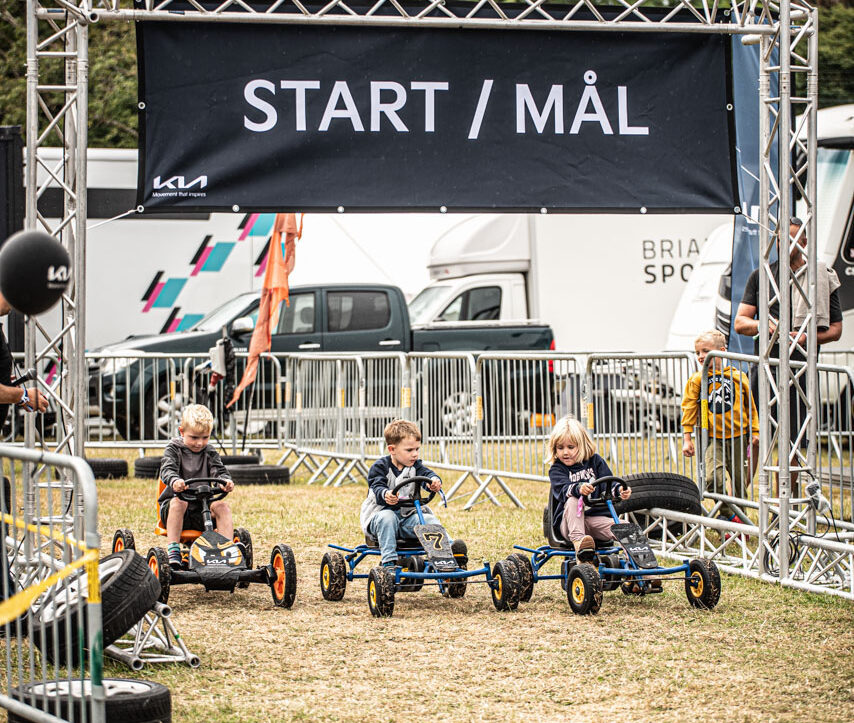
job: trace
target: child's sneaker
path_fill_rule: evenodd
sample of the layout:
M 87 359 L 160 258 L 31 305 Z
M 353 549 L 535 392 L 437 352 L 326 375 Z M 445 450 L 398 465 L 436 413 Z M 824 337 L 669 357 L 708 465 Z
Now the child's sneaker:
M 388 561 L 382 562 L 381 565 L 384 568 L 394 568 L 396 564 L 396 560 L 390 560 Z
M 178 570 L 183 568 L 183 564 L 180 550 L 168 550 L 168 558 L 169 564 L 172 569 Z
M 468 561 L 467 550 L 467 546 L 464 540 L 460 539 L 454 539 L 451 545 L 453 555 L 459 567 L 466 568 Z
M 580 562 L 588 563 L 593 561 L 595 556 L 595 543 L 593 539 L 590 535 L 585 535 L 580 539 L 573 542 L 576 554 L 576 558 Z

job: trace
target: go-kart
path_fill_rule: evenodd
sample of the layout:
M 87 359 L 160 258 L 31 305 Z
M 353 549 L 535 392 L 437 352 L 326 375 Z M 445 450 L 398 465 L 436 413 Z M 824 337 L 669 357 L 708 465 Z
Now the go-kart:
M 703 609 L 713 609 L 719 601 L 721 584 L 719 572 L 714 562 L 699 557 L 673 567 L 660 567 L 642 529 L 636 523 L 621 523 L 616 513 L 611 488 L 618 481 L 622 490 L 630 486 L 620 477 L 609 476 L 596 480 L 594 493 L 582 497 L 587 508 L 606 506 L 615 524 L 610 528 L 616 540 L 596 541 L 596 549 L 580 560 L 569 540 L 555 537 L 552 525 L 552 498 L 544 511 L 544 531 L 550 544 L 533 549 L 520 545 L 513 545 L 521 553 L 513 553 L 507 560 L 516 567 L 520 581 L 518 603 L 530 600 L 535 584 L 541 580 L 560 579 L 573 613 L 582 615 L 598 613 L 601 605 L 603 592 L 619 588 L 624 594 L 641 596 L 662 592 L 662 583 L 672 579 L 683 579 L 687 599 L 692 606 Z M 551 558 L 561 559 L 561 574 L 545 574 L 542 569 Z
M 200 503 L 204 531 L 186 529 L 181 532 L 180 541 L 182 545 L 182 569 L 174 569 L 170 566 L 167 551 L 161 547 L 152 547 L 147 554 L 148 566 L 161 584 L 160 602 L 167 603 L 171 586 L 183 584 L 202 584 L 206 591 L 221 590 L 233 592 L 236 587 L 246 588 L 251 583 L 269 584 L 274 604 L 280 607 L 291 608 L 296 594 L 296 567 L 293 552 L 287 544 L 277 544 L 272 551 L 269 565 L 253 568 L 253 547 L 250 533 L 244 528 L 235 528 L 233 540 L 229 540 L 214 530 L 209 503 L 222 499 L 228 494 L 219 478 L 196 478 L 187 480 L 187 488 L 175 496 L 189 503 L 196 502 Z M 118 529 L 113 536 L 113 552 L 123 549 L 135 549 L 134 537 L 129 529 Z M 166 530 L 161 521 L 158 506 L 156 534 L 166 536 Z M 159 494 L 166 486 L 159 481 Z
M 355 579 L 368 579 L 367 594 L 369 610 L 376 617 L 389 617 L 393 615 L 396 592 L 418 592 L 425 585 L 436 585 L 443 596 L 451 598 L 462 598 L 472 578 L 484 578 L 475 582 L 484 582 L 491 587 L 494 606 L 499 610 L 511 609 L 507 600 L 518 596 L 518 578 L 515 565 L 506 561 L 499 562 L 491 570 L 488 562 L 476 569 L 468 570 L 467 545 L 461 540 L 451 541 L 443 526 L 425 523 L 422 508 L 438 494 L 431 491 L 426 499 L 422 500 L 422 484 L 431 482 L 429 477 L 415 476 L 400 482 L 390 492 L 397 495 L 405 485 L 414 483 L 415 494 L 410 498 L 400 498 L 395 508 L 414 507 L 420 523 L 414 526 L 415 538 L 397 538 L 397 564 L 393 567 L 374 566 L 368 574 L 355 572 L 357 567 L 365 558 L 381 556 L 378 541 L 370 532 L 365 535 L 365 543 L 352 548 L 331 544 L 327 545 L 335 551 L 325 553 L 322 559 L 320 573 L 321 592 L 325 600 L 338 601 L 344 597 L 347 584 Z

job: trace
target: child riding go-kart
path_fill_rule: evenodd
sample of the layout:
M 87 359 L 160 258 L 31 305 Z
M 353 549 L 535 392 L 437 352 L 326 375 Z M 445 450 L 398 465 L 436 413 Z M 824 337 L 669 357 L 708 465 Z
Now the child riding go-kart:
M 520 581 L 518 598 L 513 605 L 530 600 L 535 582 L 546 579 L 560 579 L 571 609 L 577 614 L 596 614 L 601 607 L 602 592 L 620 588 L 625 595 L 641 595 L 662 592 L 662 583 L 670 579 L 683 579 L 687 599 L 692 606 L 703 609 L 713 609 L 719 601 L 721 586 L 720 575 L 714 562 L 701 558 L 671 567 L 660 566 L 642 529 L 636 523 L 621 523 L 617 515 L 611 489 L 616 481 L 623 490 L 629 486 L 625 480 L 614 476 L 597 479 L 594 492 L 582 498 L 587 507 L 607 506 L 614 523 L 610 530 L 617 540 L 597 541 L 596 548 L 587 555 L 577 553 L 570 542 L 556 536 L 552 524 L 552 502 L 544 511 L 544 528 L 549 544 L 533 549 L 518 544 L 513 547 L 528 554 L 514 553 L 507 560 L 516 566 Z M 561 559 L 561 574 L 544 574 L 541 569 L 552 557 Z
M 200 504 L 204 530 L 182 529 L 180 540 L 182 547 L 182 565 L 180 570 L 170 567 L 167 551 L 160 547 L 152 547 L 147 554 L 148 565 L 161 584 L 160 602 L 167 603 L 171 586 L 182 584 L 201 584 L 208 590 L 225 590 L 231 592 L 237 587 L 245 588 L 251 583 L 262 583 L 270 586 L 273 601 L 276 606 L 290 608 L 294 602 L 296 591 L 296 565 L 291 547 L 278 543 L 272 551 L 269 565 L 253 568 L 253 547 L 249 531 L 243 528 L 235 528 L 233 541 L 214 531 L 209 503 L 222 499 L 227 494 L 221 478 L 202 477 L 186 480 L 187 488 L 176 495 L 180 500 Z M 123 549 L 135 549 L 134 537 L 129 529 L 118 529 L 113 536 L 113 552 Z M 158 522 L 154 532 L 165 537 L 166 531 L 161 519 L 158 506 Z M 159 493 L 166 485 L 159 481 Z
M 491 570 L 488 563 L 474 570 L 467 570 L 467 548 L 462 540 L 451 541 L 442 525 L 425 524 L 422 508 L 435 497 L 436 492 L 431 491 L 425 501 L 421 499 L 422 483 L 431 482 L 428 477 L 416 476 L 401 481 L 390 491 L 396 496 L 404 486 L 414 483 L 414 495 L 410 498 L 399 498 L 398 506 L 415 508 L 419 523 L 413 528 L 417 539 L 407 538 L 397 540 L 397 564 L 392 567 L 374 566 L 368 574 L 357 573 L 356 568 L 366 557 L 380 557 L 379 543 L 373 535 L 366 533 L 366 543 L 353 548 L 330 544 L 334 552 L 326 552 L 322 558 L 320 576 L 321 591 L 325 600 L 340 601 L 345 594 L 347 581 L 368 578 L 367 598 L 370 611 L 376 617 L 390 617 L 393 613 L 396 592 L 418 592 L 425 584 L 436 585 L 443 596 L 459 599 L 465 595 L 468 583 L 478 576 L 491 587 L 494 606 L 499 610 L 510 610 L 509 599 L 518 596 L 518 578 L 514 562 L 500 561 Z

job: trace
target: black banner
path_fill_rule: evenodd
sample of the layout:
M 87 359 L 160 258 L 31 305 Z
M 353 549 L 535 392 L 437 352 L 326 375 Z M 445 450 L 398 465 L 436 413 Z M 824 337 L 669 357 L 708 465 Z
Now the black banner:
M 516 211 L 733 212 L 736 199 L 727 35 L 589 32 L 198 23 L 138 22 L 141 150 L 138 201 L 148 210 L 383 210 Z

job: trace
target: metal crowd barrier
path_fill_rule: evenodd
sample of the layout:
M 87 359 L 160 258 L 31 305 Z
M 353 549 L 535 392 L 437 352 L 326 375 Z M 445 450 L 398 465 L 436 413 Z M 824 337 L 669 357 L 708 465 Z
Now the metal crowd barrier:
M 92 471 L 83 459 L 2 445 L 0 451 L 3 479 L 0 488 L 1 524 L 4 548 L 0 563 L 0 637 L 4 637 L 4 673 L 0 697 L 0 707 L 33 721 L 104 721 L 104 704 L 101 611 L 96 491 Z M 81 688 L 91 691 L 91 706 L 84 706 L 78 716 L 72 705 L 63 708 L 61 691 Z
M 681 400 L 688 378 L 697 370 L 693 354 L 673 352 L 649 355 L 633 354 L 591 354 L 587 357 L 586 378 L 587 424 L 601 455 L 607 460 L 615 475 L 652 470 L 677 473 L 693 478 L 693 461 L 682 455 Z

